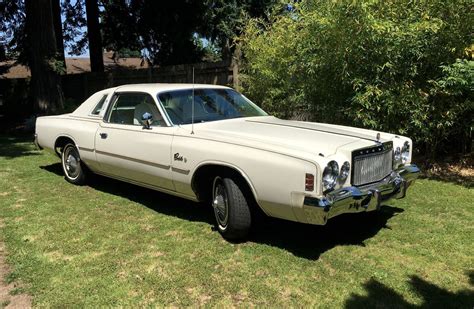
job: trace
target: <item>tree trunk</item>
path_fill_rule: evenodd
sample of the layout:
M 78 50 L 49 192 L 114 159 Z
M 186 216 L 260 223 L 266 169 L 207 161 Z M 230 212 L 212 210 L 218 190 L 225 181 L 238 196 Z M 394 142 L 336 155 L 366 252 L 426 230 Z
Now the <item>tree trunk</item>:
M 230 41 L 227 37 L 221 46 L 221 50 L 222 60 L 225 62 L 229 62 L 229 64 L 232 60 L 233 54 Z
M 231 63 L 233 74 L 233 86 L 237 91 L 241 91 L 240 87 L 241 85 L 239 76 L 242 56 L 241 45 L 239 44 L 234 48 L 234 52 L 233 54 Z
M 55 33 L 56 43 L 56 47 L 58 55 L 58 59 L 64 62 L 64 69 L 66 68 L 63 37 L 62 27 L 61 12 L 61 7 L 60 0 L 52 0 L 52 6 L 53 22 Z
M 102 41 L 100 30 L 98 4 L 97 0 L 85 0 L 86 6 L 87 28 L 89 43 L 89 48 L 91 68 L 91 72 L 103 72 L 104 70 L 103 58 Z
M 28 61 L 31 72 L 30 94 L 37 112 L 41 114 L 54 114 L 63 111 L 63 96 L 60 76 L 58 73 L 58 65 L 55 34 L 53 23 L 51 0 L 25 0 L 26 24 L 26 35 L 29 46 L 28 51 Z

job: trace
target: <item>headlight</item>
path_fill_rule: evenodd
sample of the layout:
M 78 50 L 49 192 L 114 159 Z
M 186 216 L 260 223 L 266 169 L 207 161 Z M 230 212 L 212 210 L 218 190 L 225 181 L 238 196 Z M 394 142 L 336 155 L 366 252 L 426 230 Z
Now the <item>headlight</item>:
M 323 172 L 323 176 L 322 178 L 324 190 L 329 190 L 334 188 L 336 184 L 339 173 L 339 167 L 337 162 L 333 160 L 328 163 Z
M 350 168 L 350 164 L 347 160 L 346 162 L 344 162 L 341 168 L 339 175 L 339 181 L 340 183 L 344 183 L 348 177 L 349 176 Z
M 398 168 L 398 167 L 401 163 L 401 152 L 400 147 L 398 147 L 394 150 L 393 159 L 393 166 L 394 168 Z
M 401 160 L 403 164 L 407 163 L 409 161 L 410 155 L 410 145 L 408 141 L 406 141 L 403 146 L 401 152 Z

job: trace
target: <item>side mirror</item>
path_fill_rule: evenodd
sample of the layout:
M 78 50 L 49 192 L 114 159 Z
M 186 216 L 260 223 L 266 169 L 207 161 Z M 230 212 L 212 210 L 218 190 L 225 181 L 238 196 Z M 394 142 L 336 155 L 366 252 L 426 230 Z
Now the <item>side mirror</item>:
M 150 129 L 151 123 L 152 125 L 153 118 L 152 114 L 151 114 L 147 112 L 142 115 L 142 121 L 144 129 Z

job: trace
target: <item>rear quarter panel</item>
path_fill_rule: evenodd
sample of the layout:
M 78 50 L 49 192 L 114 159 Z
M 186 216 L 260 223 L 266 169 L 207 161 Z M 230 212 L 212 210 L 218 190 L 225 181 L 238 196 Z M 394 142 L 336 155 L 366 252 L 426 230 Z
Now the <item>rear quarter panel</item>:
M 38 140 L 38 144 L 42 147 L 54 153 L 55 153 L 55 144 L 59 137 L 67 137 L 74 141 L 75 145 L 78 147 L 81 158 L 90 169 L 97 170 L 97 165 L 94 151 L 95 145 L 95 137 L 99 124 L 100 119 L 91 119 L 76 117 L 69 114 L 63 115 L 38 117 L 36 121 L 36 132 Z

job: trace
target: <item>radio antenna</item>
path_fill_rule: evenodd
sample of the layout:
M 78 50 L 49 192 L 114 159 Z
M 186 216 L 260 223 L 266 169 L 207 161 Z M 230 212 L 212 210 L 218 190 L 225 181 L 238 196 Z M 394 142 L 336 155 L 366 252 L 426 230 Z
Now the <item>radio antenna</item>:
M 195 84 L 195 77 L 194 66 L 192 66 L 192 120 L 192 129 L 191 134 L 194 134 L 194 106 L 195 96 L 194 92 Z

